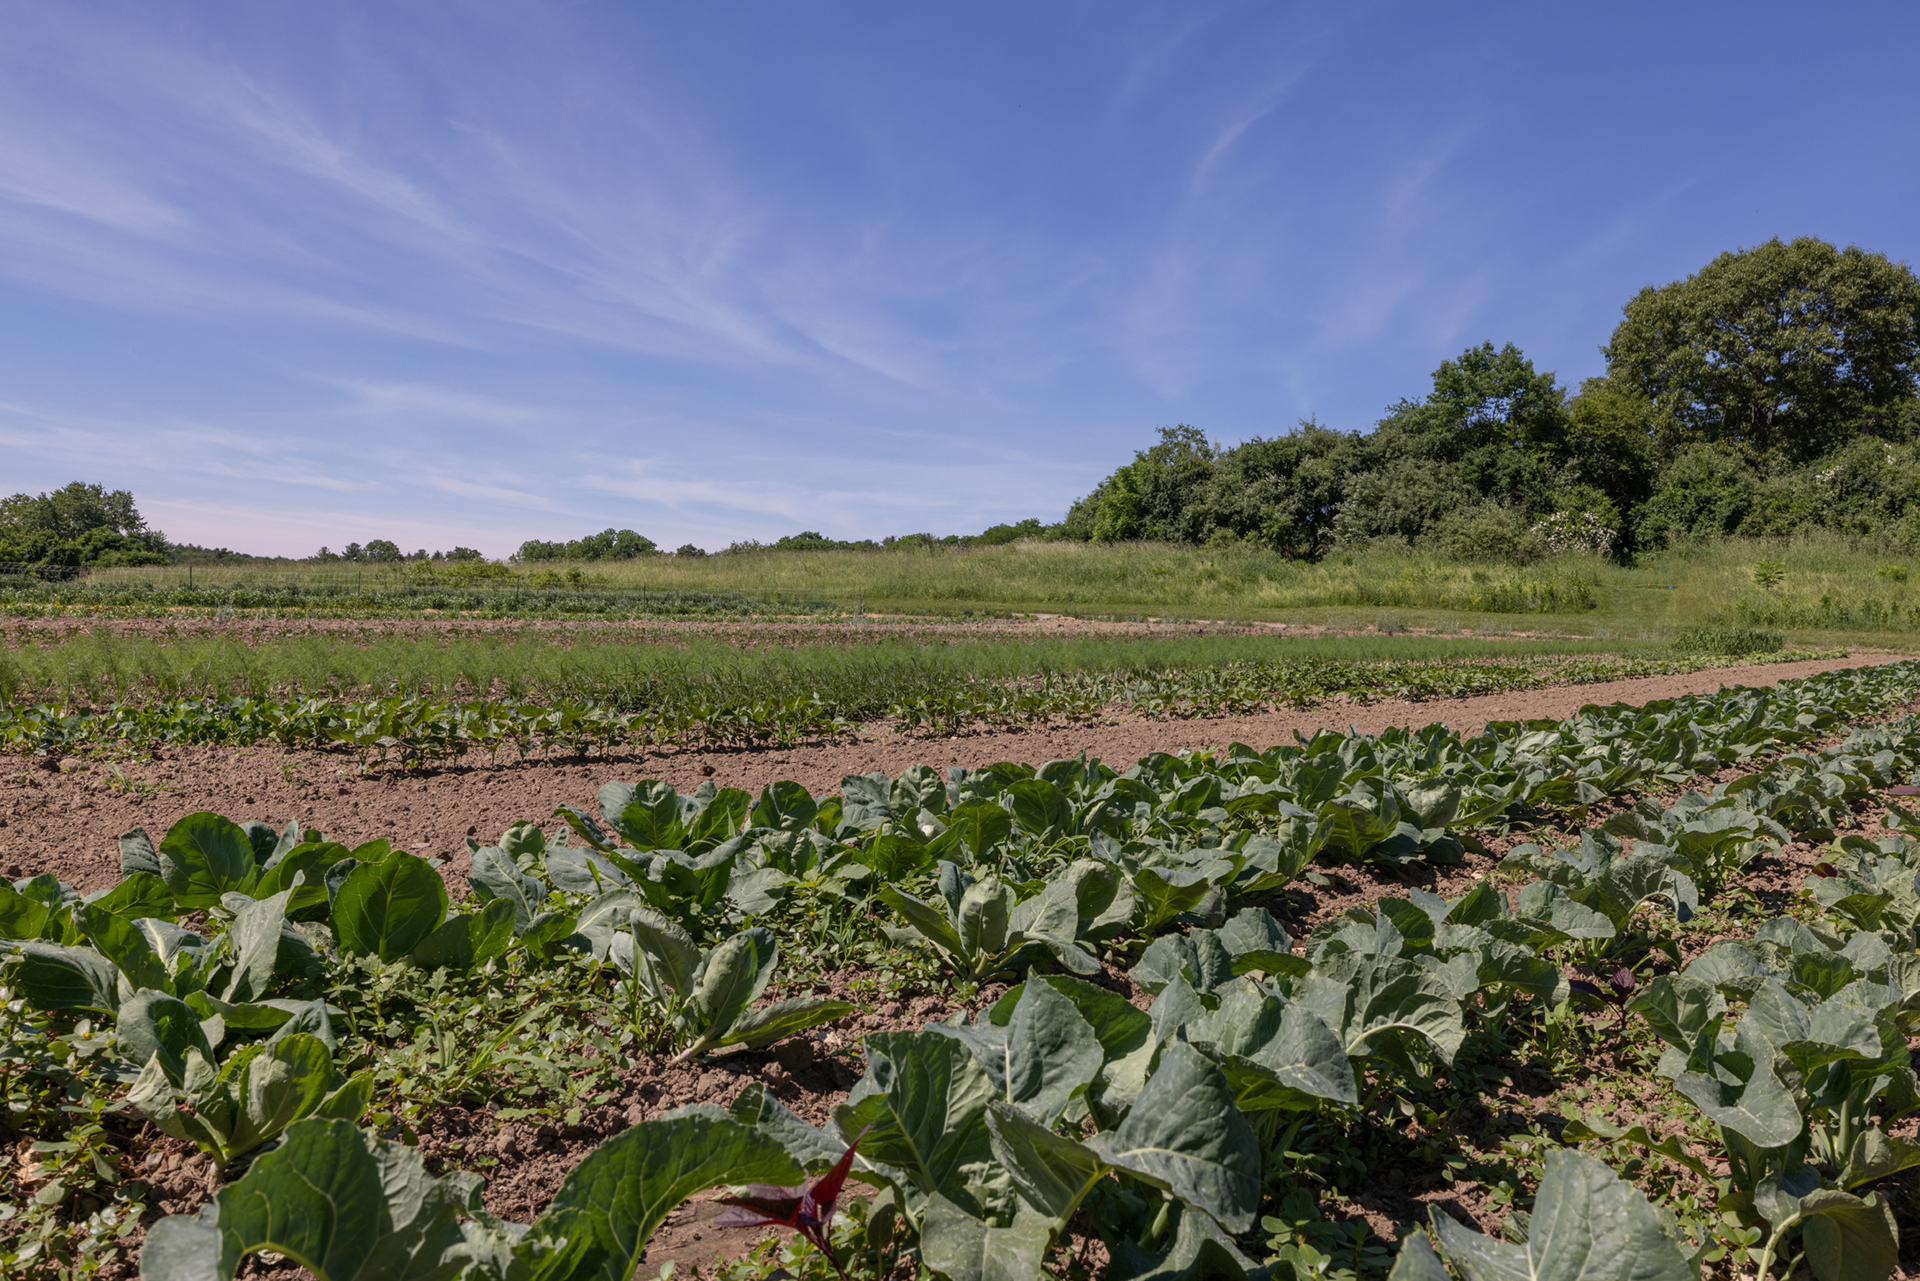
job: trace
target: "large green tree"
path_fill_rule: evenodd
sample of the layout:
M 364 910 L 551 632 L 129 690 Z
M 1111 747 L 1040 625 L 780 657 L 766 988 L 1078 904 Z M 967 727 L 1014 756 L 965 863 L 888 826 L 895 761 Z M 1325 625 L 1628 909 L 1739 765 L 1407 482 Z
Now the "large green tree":
M 1624 309 L 1624 316 L 1604 350 L 1612 379 L 1632 387 L 1655 408 L 1655 426 L 1669 452 L 1698 441 L 1746 447 L 1797 461 L 1818 457 L 1856 434 L 1881 432 L 1913 393 L 1920 345 L 1920 281 L 1909 268 L 1876 253 L 1805 237 L 1722 254 L 1696 274 L 1664 286 L 1644 288 Z
M 100 485 L 76 481 L 56 490 L 35 495 L 19 493 L 0 500 L 0 562 L 69 565 L 131 565 L 167 563 L 165 535 L 148 527 L 128 490 L 107 491 Z

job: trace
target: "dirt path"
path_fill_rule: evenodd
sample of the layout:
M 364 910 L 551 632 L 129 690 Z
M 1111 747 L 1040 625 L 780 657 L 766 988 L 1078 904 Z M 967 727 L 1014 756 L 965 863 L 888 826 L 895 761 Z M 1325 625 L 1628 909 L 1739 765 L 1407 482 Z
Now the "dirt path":
M 756 792 L 775 780 L 793 779 L 817 793 L 837 791 L 843 776 L 880 770 L 896 775 L 913 763 L 975 766 L 1008 759 L 1037 764 L 1083 751 L 1124 767 L 1146 754 L 1244 742 L 1263 748 L 1321 728 L 1364 730 L 1440 723 L 1471 733 L 1490 721 L 1565 717 L 1588 703 L 1643 702 L 1735 684 L 1765 685 L 1818 671 L 1897 661 L 1897 655 L 1865 655 L 1848 659 L 1736 667 L 1671 676 L 1425 702 L 1387 701 L 1231 718 L 1150 721 L 1141 719 L 931 739 L 899 737 L 882 727 L 852 743 L 797 749 L 719 750 L 668 749 L 581 758 L 472 755 L 465 764 L 435 770 L 359 774 L 350 754 L 260 747 L 172 747 L 118 764 L 124 785 L 108 760 L 70 760 L 59 773 L 28 757 L 0 757 L 0 869 L 9 879 L 50 871 L 84 891 L 102 888 L 118 879 L 116 836 L 142 825 L 157 839 L 184 814 L 208 809 L 241 820 L 260 817 L 281 827 L 294 818 L 350 845 L 384 837 L 402 847 L 447 858 L 445 871 L 456 895 L 465 892 L 466 836 L 489 842 L 514 820 L 548 818 L 561 803 L 592 807 L 595 790 L 605 781 L 659 778 L 689 792 L 706 779 Z

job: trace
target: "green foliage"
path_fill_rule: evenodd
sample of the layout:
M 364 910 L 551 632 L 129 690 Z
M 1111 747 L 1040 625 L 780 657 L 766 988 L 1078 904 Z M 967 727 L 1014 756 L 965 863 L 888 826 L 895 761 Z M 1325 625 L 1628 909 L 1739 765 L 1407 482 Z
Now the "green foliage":
M 76 481 L 60 489 L 35 496 L 21 493 L 0 500 L 0 562 L 77 566 L 129 566 L 166 564 L 168 543 L 163 534 L 148 529 L 129 491 L 106 491 L 102 486 Z
M 1798 463 L 1827 454 L 1860 426 L 1874 427 L 1912 393 L 1916 356 L 1920 356 L 1920 280 L 1905 266 L 1852 246 L 1842 251 L 1816 238 L 1805 237 L 1722 254 L 1693 276 L 1661 287 L 1646 287 L 1632 300 L 1606 348 L 1611 376 L 1626 381 L 1654 406 L 1658 432 L 1673 442 L 1702 441 L 1780 453 Z

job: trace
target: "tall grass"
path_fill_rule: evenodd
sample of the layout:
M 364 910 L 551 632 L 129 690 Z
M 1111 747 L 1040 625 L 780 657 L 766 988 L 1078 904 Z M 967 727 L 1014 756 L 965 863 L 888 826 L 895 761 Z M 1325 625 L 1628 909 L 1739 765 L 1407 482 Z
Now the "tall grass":
M 845 643 L 749 648 L 703 637 L 648 645 L 589 639 L 563 646 L 550 634 L 458 636 L 438 643 L 415 638 L 318 636 L 267 640 L 251 645 L 227 636 L 177 638 L 162 642 L 99 631 L 54 644 L 29 643 L 0 653 L 0 700 L 14 702 L 40 698 L 89 701 L 210 696 L 353 697 L 412 694 L 444 698 L 576 698 L 628 707 L 656 701 L 667 691 L 746 700 L 811 692 L 846 700 L 862 689 L 893 691 L 892 697 L 974 681 L 1000 682 L 1093 674 L 1130 675 L 1215 668 L 1248 661 L 1372 663 L 1525 662 L 1547 658 L 1605 654 L 1631 658 L 1665 657 L 1665 648 L 1631 641 L 1493 641 L 1402 636 L 1312 639 L 1257 636 L 1010 638 L 932 643 L 872 633 Z
M 1496 630 L 1516 628 L 1655 638 L 1697 626 L 1739 625 L 1844 635 L 1920 633 L 1920 561 L 1822 531 L 1781 540 L 1731 540 L 1643 556 L 1631 568 L 1586 555 L 1556 557 L 1530 566 L 1462 563 L 1412 550 L 1355 550 L 1305 564 L 1262 549 L 1026 542 L 999 547 L 907 549 L 878 552 L 788 552 L 540 566 L 411 566 L 392 569 L 334 565 L 194 567 L 194 593 L 181 595 L 189 571 L 178 567 L 101 572 L 73 589 L 0 589 L 0 608 L 30 612 L 33 599 L 84 609 L 90 600 L 116 608 L 215 608 L 223 591 L 262 590 L 224 601 L 236 609 L 373 615 L 445 609 L 508 617 L 812 614 L 992 614 L 1050 612 L 1105 616 L 1325 622 L 1361 628 L 1377 621 Z M 1782 576 L 1769 587 L 1754 577 L 1761 562 L 1778 562 Z

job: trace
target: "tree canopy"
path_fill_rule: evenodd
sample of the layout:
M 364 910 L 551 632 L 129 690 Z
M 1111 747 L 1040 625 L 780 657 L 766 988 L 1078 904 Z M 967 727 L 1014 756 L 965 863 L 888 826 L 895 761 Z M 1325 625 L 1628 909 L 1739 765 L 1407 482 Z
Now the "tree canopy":
M 1777 452 L 1796 462 L 1815 458 L 1880 423 L 1913 393 L 1916 355 L 1920 353 L 1920 281 L 1909 268 L 1875 253 L 1804 237 L 1721 254 L 1696 274 L 1660 287 L 1648 286 L 1626 305 L 1623 318 L 1604 349 L 1611 377 L 1626 384 L 1653 406 L 1656 429 L 1670 451 L 1699 442 L 1744 445 L 1762 454 Z
M 132 494 L 125 490 L 108 491 L 101 485 L 76 481 L 56 490 L 35 495 L 19 493 L 0 500 L 0 562 L 76 566 L 116 566 L 166 563 L 168 543 L 163 533 L 149 528 L 135 506 Z

